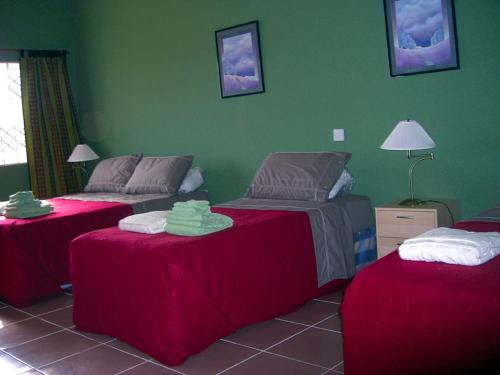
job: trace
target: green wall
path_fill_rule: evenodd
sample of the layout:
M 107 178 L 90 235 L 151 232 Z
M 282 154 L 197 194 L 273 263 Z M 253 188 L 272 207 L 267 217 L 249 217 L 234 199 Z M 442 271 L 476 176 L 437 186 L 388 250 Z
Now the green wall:
M 141 151 L 150 156 L 193 153 L 197 163 L 205 168 L 208 188 L 215 203 L 242 195 L 263 158 L 271 151 L 347 150 L 354 154 L 349 166 L 357 181 L 355 192 L 369 195 L 375 205 L 407 195 L 406 178 L 408 163 L 403 152 L 379 150 L 379 146 L 399 120 L 409 118 L 419 120 L 437 143 L 436 159 L 418 164 L 415 174 L 415 190 L 419 197 L 450 197 L 459 199 L 463 217 L 499 203 L 500 109 L 498 105 L 500 42 L 500 2 L 496 0 L 455 0 L 461 69 L 392 79 L 388 72 L 383 1 L 310 0 L 211 0 L 123 0 L 119 1 L 75 0 L 70 3 L 73 19 L 82 136 L 104 157 Z M 260 21 L 262 54 L 267 93 L 220 100 L 214 34 L 215 30 L 256 19 Z M 345 128 L 346 142 L 333 143 L 331 137 L 332 128 Z
M 46 49 L 51 50 L 64 49 L 69 50 L 68 63 L 70 71 L 74 74 L 74 58 L 71 54 L 72 46 L 72 23 L 69 4 L 68 0 L 0 0 L 0 49 Z M 8 195 L 20 190 L 26 190 L 30 189 L 28 172 L 26 163 L 16 165 L 0 166 L 0 201 L 8 199 Z M 0 53 L 0 61 L 7 61 L 17 57 L 14 53 Z
M 80 64 L 78 72 L 83 135 L 104 155 L 115 155 L 141 151 L 150 156 L 189 153 L 196 155 L 196 163 L 205 168 L 208 188 L 214 202 L 241 197 L 265 154 L 280 150 L 347 150 L 354 154 L 349 166 L 357 180 L 355 192 L 369 195 L 375 204 L 406 196 L 408 163 L 403 152 L 379 150 L 379 146 L 399 120 L 409 118 L 418 120 L 437 142 L 436 159 L 419 164 L 415 172 L 415 190 L 419 197 L 450 197 L 460 199 L 463 217 L 499 203 L 500 109 L 498 105 L 500 42 L 500 2 L 496 0 L 456 0 L 457 23 L 461 69 L 392 79 L 388 71 L 383 1 L 300 0 L 208 1 L 123 0 L 119 2 L 92 0 L 80 0 L 74 6 L 79 21 L 75 32 Z M 260 20 L 262 53 L 266 93 L 220 100 L 214 36 L 214 30 L 256 19 Z M 332 128 L 345 128 L 346 142 L 334 144 L 331 139 Z

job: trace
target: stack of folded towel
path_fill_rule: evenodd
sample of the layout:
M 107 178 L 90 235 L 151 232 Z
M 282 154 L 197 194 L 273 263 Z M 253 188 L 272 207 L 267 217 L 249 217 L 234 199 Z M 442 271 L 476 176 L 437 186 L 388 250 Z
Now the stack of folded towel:
M 29 218 L 49 214 L 54 209 L 49 203 L 40 201 L 34 197 L 32 191 L 21 191 L 9 196 L 9 201 L 3 208 L 3 216 L 10 218 Z
M 124 218 L 120 220 L 118 225 L 120 230 L 149 234 L 155 234 L 160 233 L 165 231 L 166 216 L 171 211 L 153 211 L 145 213 L 132 215 Z
M 190 200 L 186 202 L 176 202 L 173 207 L 172 211 L 167 214 L 167 222 L 164 229 L 169 233 L 173 234 L 189 236 L 196 236 L 203 235 L 223 230 L 233 225 L 233 220 L 227 216 L 211 212 L 209 202 L 205 201 Z
M 471 232 L 463 230 L 447 228 L 437 228 L 426 232 L 414 238 L 406 240 L 399 248 L 399 254 L 402 259 L 409 260 L 426 261 L 430 262 L 434 261 L 443 262 L 451 264 L 470 265 L 479 265 L 491 259 L 500 254 L 500 233 L 496 232 Z

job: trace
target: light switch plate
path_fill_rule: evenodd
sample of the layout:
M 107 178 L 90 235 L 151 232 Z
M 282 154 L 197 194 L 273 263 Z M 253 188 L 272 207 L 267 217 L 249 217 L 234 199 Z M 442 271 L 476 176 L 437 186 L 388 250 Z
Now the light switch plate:
M 343 141 L 345 140 L 344 129 L 333 129 L 333 141 L 337 142 L 338 141 Z

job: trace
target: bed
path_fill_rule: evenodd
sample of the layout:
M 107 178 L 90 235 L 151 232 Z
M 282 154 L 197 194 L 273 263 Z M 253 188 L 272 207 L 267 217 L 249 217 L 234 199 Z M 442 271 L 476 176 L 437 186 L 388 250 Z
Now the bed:
M 188 356 L 199 352 L 215 341 L 241 327 L 282 314 L 323 293 L 345 284 L 356 272 L 355 239 L 362 240 L 373 226 L 373 216 L 369 198 L 349 194 L 328 201 L 328 192 L 340 174 L 345 163 L 345 155 L 324 153 L 320 154 L 272 154 L 264 162 L 244 198 L 213 207 L 211 211 L 232 217 L 235 225 L 223 231 L 199 237 L 185 237 L 162 233 L 153 235 L 125 232 L 112 228 L 91 232 L 77 238 L 70 245 L 70 253 L 74 303 L 73 317 L 76 329 L 105 334 L 121 339 L 165 364 L 173 366 L 182 364 Z M 332 175 L 328 182 L 322 180 L 328 172 Z
M 369 201 L 366 197 L 353 196 L 328 203 L 283 201 L 242 199 L 212 208 L 212 211 L 229 216 L 234 220 L 234 226 L 224 231 L 201 237 L 181 237 L 165 233 L 150 235 L 120 231 L 117 227 L 87 233 L 71 242 L 70 250 L 74 305 L 74 321 L 77 329 L 109 335 L 123 340 L 167 365 L 179 365 L 189 356 L 202 350 L 213 342 L 238 328 L 279 315 L 323 293 L 344 284 L 355 272 L 352 229 L 346 202 L 355 203 L 370 210 Z M 310 223 L 325 220 L 327 232 L 315 227 Z M 323 247 L 326 233 L 332 234 Z
M 500 369 L 500 256 L 478 266 L 464 266 L 433 262 L 404 261 L 395 251 L 360 272 L 346 290 L 341 309 L 344 338 L 344 369 L 346 375 L 379 374 L 498 374 Z M 455 228 L 479 232 L 500 231 L 499 207 L 484 214 L 456 224 Z
M 193 156 L 145 157 L 141 154 L 121 156 L 102 160 L 95 168 L 85 188 L 85 192 L 47 200 L 53 207 L 53 212 L 47 215 L 26 219 L 16 219 L 0 216 L 0 298 L 8 303 L 17 307 L 28 306 L 38 299 L 62 292 L 61 285 L 71 283 L 70 277 L 68 247 L 71 240 L 80 235 L 87 232 L 117 225 L 119 220 L 132 214 L 160 210 L 167 210 L 177 201 L 208 198 L 206 191 L 195 191 L 203 182 L 200 168 L 191 168 Z

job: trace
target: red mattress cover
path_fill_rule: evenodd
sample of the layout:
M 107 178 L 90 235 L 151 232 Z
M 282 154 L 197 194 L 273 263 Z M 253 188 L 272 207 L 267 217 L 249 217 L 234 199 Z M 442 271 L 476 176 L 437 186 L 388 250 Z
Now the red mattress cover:
M 346 375 L 377 374 L 449 374 L 498 373 L 500 349 L 500 256 L 478 266 L 465 266 L 401 260 L 397 250 L 360 272 L 347 289 L 341 308 L 344 337 L 344 367 Z M 500 231 L 500 223 L 484 222 L 457 223 L 456 228 L 478 231 Z
M 78 329 L 106 334 L 123 340 L 168 365 L 179 365 L 189 356 L 202 350 L 213 342 L 240 327 L 276 316 L 341 283 L 333 282 L 318 290 L 312 234 L 307 214 L 303 212 L 270 211 L 216 208 L 212 210 L 233 217 L 234 226 L 224 231 L 200 237 L 183 237 L 163 233 L 154 235 L 126 232 L 113 228 L 92 232 L 79 237 L 71 243 L 70 248 L 74 303 L 74 321 Z
M 30 305 L 34 300 L 61 292 L 60 285 L 70 282 L 68 247 L 71 240 L 80 235 L 87 232 L 116 225 L 120 219 L 132 213 L 132 207 L 128 204 L 104 202 L 88 202 L 55 198 L 48 200 L 54 208 L 54 212 L 48 215 L 29 219 L 7 219 L 2 216 L 0 220 L 0 298 L 13 305 L 19 307 Z

